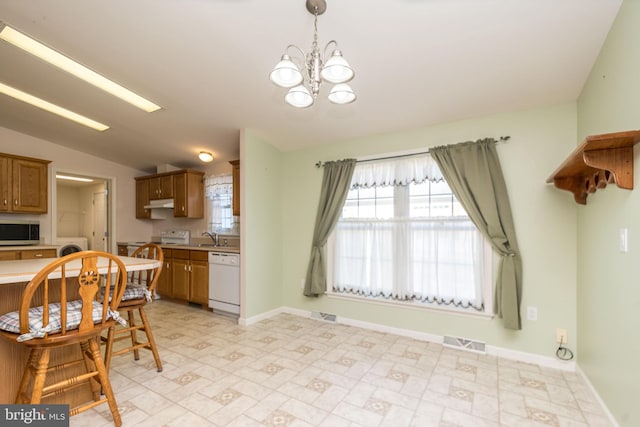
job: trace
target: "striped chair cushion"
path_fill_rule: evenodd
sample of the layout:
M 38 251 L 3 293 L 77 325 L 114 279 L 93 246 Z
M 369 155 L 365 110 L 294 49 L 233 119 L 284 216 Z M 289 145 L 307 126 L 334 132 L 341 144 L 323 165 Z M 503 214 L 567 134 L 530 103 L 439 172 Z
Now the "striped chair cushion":
M 61 326 L 60 303 L 49 304 L 49 324 L 44 327 L 42 322 L 43 308 L 42 306 L 31 308 L 29 311 L 29 324 L 30 332 L 19 336 L 16 341 L 20 342 L 35 338 L 40 338 L 44 337 L 46 333 L 56 333 L 61 331 Z M 67 315 L 66 330 L 73 330 L 78 328 L 82 318 L 82 300 L 67 302 Z M 9 332 L 20 334 L 19 315 L 19 311 L 14 311 L 0 316 L 0 329 Z M 95 324 L 102 320 L 102 315 L 103 305 L 93 300 L 92 317 Z M 119 313 L 108 310 L 108 318 L 112 318 L 120 323 L 125 321 L 119 317 Z

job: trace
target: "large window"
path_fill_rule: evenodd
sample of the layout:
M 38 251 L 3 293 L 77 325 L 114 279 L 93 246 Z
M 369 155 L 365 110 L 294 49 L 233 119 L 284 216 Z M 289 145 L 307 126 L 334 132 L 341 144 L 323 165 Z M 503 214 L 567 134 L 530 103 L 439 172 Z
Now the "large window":
M 329 245 L 331 269 L 328 293 L 348 294 L 385 300 L 404 301 L 435 306 L 448 306 L 483 311 L 490 286 L 490 272 L 486 265 L 490 263 L 490 247 L 470 220 L 430 157 L 424 156 L 416 158 L 380 162 L 374 166 L 364 163 L 357 165 L 349 194 Z M 428 167 L 415 168 L 416 163 L 424 162 Z

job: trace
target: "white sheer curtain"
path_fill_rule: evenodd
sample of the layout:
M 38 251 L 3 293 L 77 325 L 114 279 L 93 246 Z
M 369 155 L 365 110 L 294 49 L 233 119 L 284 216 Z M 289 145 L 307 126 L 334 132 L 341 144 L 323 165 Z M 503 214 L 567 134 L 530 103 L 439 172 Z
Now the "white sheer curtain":
M 439 221 L 421 221 L 405 219 L 396 220 L 339 221 L 335 233 L 333 290 L 369 296 L 379 296 L 401 300 L 415 300 L 451 304 L 464 307 L 472 306 L 481 310 L 483 303 L 483 265 L 484 243 L 482 236 L 471 222 L 463 220 Z
M 403 158 L 371 163 L 357 164 L 352 181 L 352 188 L 365 188 L 392 185 L 399 187 L 394 193 L 394 216 L 390 218 L 341 218 L 334 231 L 332 254 L 333 263 L 332 288 L 330 292 L 349 293 L 370 297 L 382 297 L 387 299 L 419 301 L 483 309 L 485 271 L 484 259 L 487 247 L 483 237 L 467 216 L 452 216 L 422 217 L 412 217 L 409 208 L 411 202 L 407 185 L 427 181 L 437 182 L 443 179 L 437 166 L 429 155 L 418 157 Z
M 364 161 L 358 164 L 355 168 L 351 183 L 353 188 L 366 188 L 378 186 L 399 185 L 406 185 L 412 183 L 421 183 L 428 179 L 435 182 L 443 180 L 443 177 L 436 163 L 431 156 L 423 154 L 414 156 L 402 157 L 380 161 Z
M 233 185 L 232 175 L 223 175 L 221 176 L 208 176 L 204 178 L 205 192 L 205 196 L 212 202 L 210 203 L 211 209 L 209 223 L 210 231 L 220 232 L 221 231 L 228 231 L 233 229 L 232 205 Z

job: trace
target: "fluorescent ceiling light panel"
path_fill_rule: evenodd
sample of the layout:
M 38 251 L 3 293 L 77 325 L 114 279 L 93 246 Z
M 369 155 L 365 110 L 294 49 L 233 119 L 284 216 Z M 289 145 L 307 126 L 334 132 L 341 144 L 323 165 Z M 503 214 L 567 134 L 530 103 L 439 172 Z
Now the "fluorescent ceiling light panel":
M 21 101 L 25 102 L 42 109 L 96 130 L 103 131 L 110 128 L 108 126 L 98 122 L 54 104 L 48 102 L 42 99 L 21 91 L 10 86 L 0 83 L 0 92 Z
M 56 174 L 56 178 L 58 179 L 74 181 L 85 182 L 93 182 L 93 179 L 73 176 L 64 175 Z
M 152 112 L 161 108 L 161 107 L 112 81 L 52 49 L 24 34 L 1 22 L 0 23 L 0 38 L 29 53 L 97 87 L 143 110 L 147 112 Z

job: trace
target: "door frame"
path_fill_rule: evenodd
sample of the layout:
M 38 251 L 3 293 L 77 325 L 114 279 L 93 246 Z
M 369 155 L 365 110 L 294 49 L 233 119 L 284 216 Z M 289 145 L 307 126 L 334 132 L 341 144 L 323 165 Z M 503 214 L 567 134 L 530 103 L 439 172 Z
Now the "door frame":
M 106 227 L 108 233 L 106 246 L 108 251 L 117 255 L 117 247 L 115 238 L 116 234 L 116 177 L 112 176 L 107 176 L 81 170 L 51 167 L 50 181 L 55 185 L 51 185 L 51 199 L 50 203 L 51 215 L 51 225 L 50 229 L 51 231 L 50 242 L 56 242 L 57 236 L 57 224 L 58 220 L 57 203 L 57 183 L 56 174 L 63 174 L 78 175 L 98 179 L 105 182 L 107 212 Z

